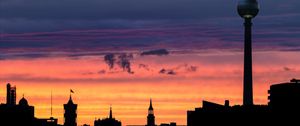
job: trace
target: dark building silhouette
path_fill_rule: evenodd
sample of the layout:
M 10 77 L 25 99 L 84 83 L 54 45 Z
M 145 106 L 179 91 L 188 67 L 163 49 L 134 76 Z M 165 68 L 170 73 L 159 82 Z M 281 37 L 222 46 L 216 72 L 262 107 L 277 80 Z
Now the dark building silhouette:
M 36 123 L 34 123 L 38 126 L 61 126 L 59 125 L 58 124 L 58 119 L 57 118 L 49 117 L 51 118 L 46 118 L 36 119 Z
M 16 103 L 16 87 L 11 87 L 11 86 L 8 82 L 7 87 L 7 104 L 1 104 L 0 107 L 0 119 L 1 119 L 0 123 L 3 124 L 7 124 L 10 126 L 18 126 L 22 125 L 31 126 L 35 123 L 34 112 L 34 107 L 29 105 L 27 100 L 24 97 L 20 100 L 18 106 Z
M 34 107 L 29 105 L 28 101 L 26 100 L 24 96 L 21 98 L 18 104 L 16 104 L 16 94 L 17 94 L 15 85 L 13 88 L 10 84 L 7 84 L 7 104 L 0 104 L 0 125 L 3 126 L 59 126 L 57 123 L 57 119 L 53 118 L 45 119 L 41 119 L 35 118 L 34 113 Z
M 203 101 L 202 105 L 203 104 L 202 108 L 196 108 L 195 110 L 187 112 L 187 126 L 199 126 L 230 125 L 241 125 L 240 121 L 241 122 L 250 122 L 246 124 L 250 124 L 254 125 L 259 123 L 257 122 L 264 122 L 268 120 L 264 117 L 268 117 L 270 111 L 267 105 L 263 105 L 241 106 L 238 105 L 234 106 L 229 106 L 229 101 L 225 101 L 225 104 L 223 105 L 206 101 Z
M 77 126 L 77 104 L 74 104 L 72 98 L 71 94 L 69 100 L 67 104 L 64 104 L 64 111 L 65 109 L 64 118 L 64 126 Z
M 152 99 L 150 99 L 150 105 L 148 109 L 147 124 L 146 126 L 155 126 L 155 121 L 154 110 L 152 104 Z
M 109 117 L 107 118 L 102 119 L 98 119 L 94 121 L 94 126 L 121 126 L 122 125 L 120 121 L 116 120 L 117 119 L 113 118 L 112 112 L 112 108 L 110 107 Z
M 19 101 L 19 105 L 15 105 L 1 104 L 0 107 L 0 115 L 1 121 L 0 123 L 4 124 L 8 124 L 11 126 L 17 126 L 21 124 L 24 125 L 28 126 L 32 126 L 33 125 L 35 120 L 34 115 L 34 107 L 29 105 L 26 99 L 24 97 Z
M 9 82 L 7 85 L 7 91 L 6 104 L 9 105 L 16 105 L 16 88 L 14 85 L 13 88 Z
M 167 124 L 169 123 L 163 123 L 159 125 L 161 126 L 177 126 L 175 122 L 170 122 L 172 123 Z
M 269 92 L 268 90 L 269 95 L 268 100 L 269 98 L 269 102 L 268 104 L 273 112 L 279 112 L 284 113 L 282 112 L 289 113 L 296 113 L 300 114 L 300 80 L 293 79 L 289 82 L 285 83 L 275 84 L 271 86 Z
M 241 105 L 230 106 L 229 101 L 225 101 L 224 105 L 214 103 L 206 101 L 203 101 L 201 108 L 196 108 L 195 110 L 187 112 L 187 126 L 197 126 L 226 125 L 241 125 L 240 122 L 247 122 L 247 125 L 263 125 L 261 124 L 270 125 L 280 124 L 287 125 L 299 125 L 298 116 L 293 116 L 300 114 L 300 80 L 292 79 L 291 82 L 285 83 L 275 84 L 270 86 L 269 95 L 269 105 L 245 105 L 239 106 Z

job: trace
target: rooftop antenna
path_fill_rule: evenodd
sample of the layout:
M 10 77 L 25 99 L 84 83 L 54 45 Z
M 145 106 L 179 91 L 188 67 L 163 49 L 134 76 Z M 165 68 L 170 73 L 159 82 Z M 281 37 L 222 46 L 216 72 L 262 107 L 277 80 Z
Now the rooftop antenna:
M 52 89 L 51 91 L 51 118 L 52 116 L 53 111 L 52 104 Z

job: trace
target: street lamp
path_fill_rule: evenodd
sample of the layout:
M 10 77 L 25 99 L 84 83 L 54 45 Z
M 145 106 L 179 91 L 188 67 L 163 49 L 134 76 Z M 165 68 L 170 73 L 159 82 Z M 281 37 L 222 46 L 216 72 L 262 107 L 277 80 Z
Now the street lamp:
M 253 88 L 252 69 L 252 37 L 251 33 L 252 19 L 253 18 L 258 14 L 259 10 L 259 6 L 257 1 L 255 0 L 239 0 L 237 8 L 238 12 L 241 17 L 245 19 L 244 26 L 245 26 L 244 41 L 244 79 L 243 84 L 244 88 L 243 95 L 243 105 L 248 106 L 254 105 L 253 104 Z

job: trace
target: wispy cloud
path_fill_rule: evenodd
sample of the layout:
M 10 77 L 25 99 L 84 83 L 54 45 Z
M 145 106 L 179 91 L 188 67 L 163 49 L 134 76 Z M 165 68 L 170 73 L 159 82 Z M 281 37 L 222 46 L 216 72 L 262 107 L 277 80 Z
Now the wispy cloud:
M 157 49 L 155 50 L 145 51 L 141 53 L 141 56 L 154 55 L 161 56 L 170 54 L 169 53 L 169 51 L 165 49 Z
M 182 74 L 193 72 L 197 72 L 198 68 L 197 66 L 190 65 L 186 64 L 183 64 L 179 65 L 175 67 L 166 69 L 167 68 L 163 68 L 158 72 L 161 74 L 173 75 Z
M 213 26 L 201 26 L 201 24 L 190 24 L 185 26 L 175 25 L 170 28 L 168 27 L 159 28 L 155 27 L 151 28 L 123 29 L 107 29 L 66 31 L 33 33 L 13 34 L 1 34 L 0 44 L 0 51 L 4 53 L 26 51 L 41 51 L 56 52 L 60 51 L 71 52 L 106 51 L 121 50 L 134 50 L 138 51 L 142 49 L 153 49 L 157 48 L 180 49 L 237 49 L 242 48 L 243 41 L 242 34 L 242 27 L 240 27 L 229 29 Z M 300 46 L 298 42 L 300 38 L 298 36 L 300 29 L 294 28 L 292 29 L 284 28 L 275 30 L 269 29 L 259 29 L 255 31 L 253 36 L 254 38 L 253 43 L 255 51 L 256 49 L 273 50 L 281 47 L 282 49 L 297 48 Z

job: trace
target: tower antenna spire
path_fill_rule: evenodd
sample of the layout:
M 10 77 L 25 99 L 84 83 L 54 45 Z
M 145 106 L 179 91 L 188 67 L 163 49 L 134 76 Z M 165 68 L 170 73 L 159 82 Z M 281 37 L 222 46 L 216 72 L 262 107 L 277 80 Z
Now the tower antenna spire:
M 53 113 L 53 107 L 52 106 L 53 102 L 52 91 L 51 89 L 51 118 Z

